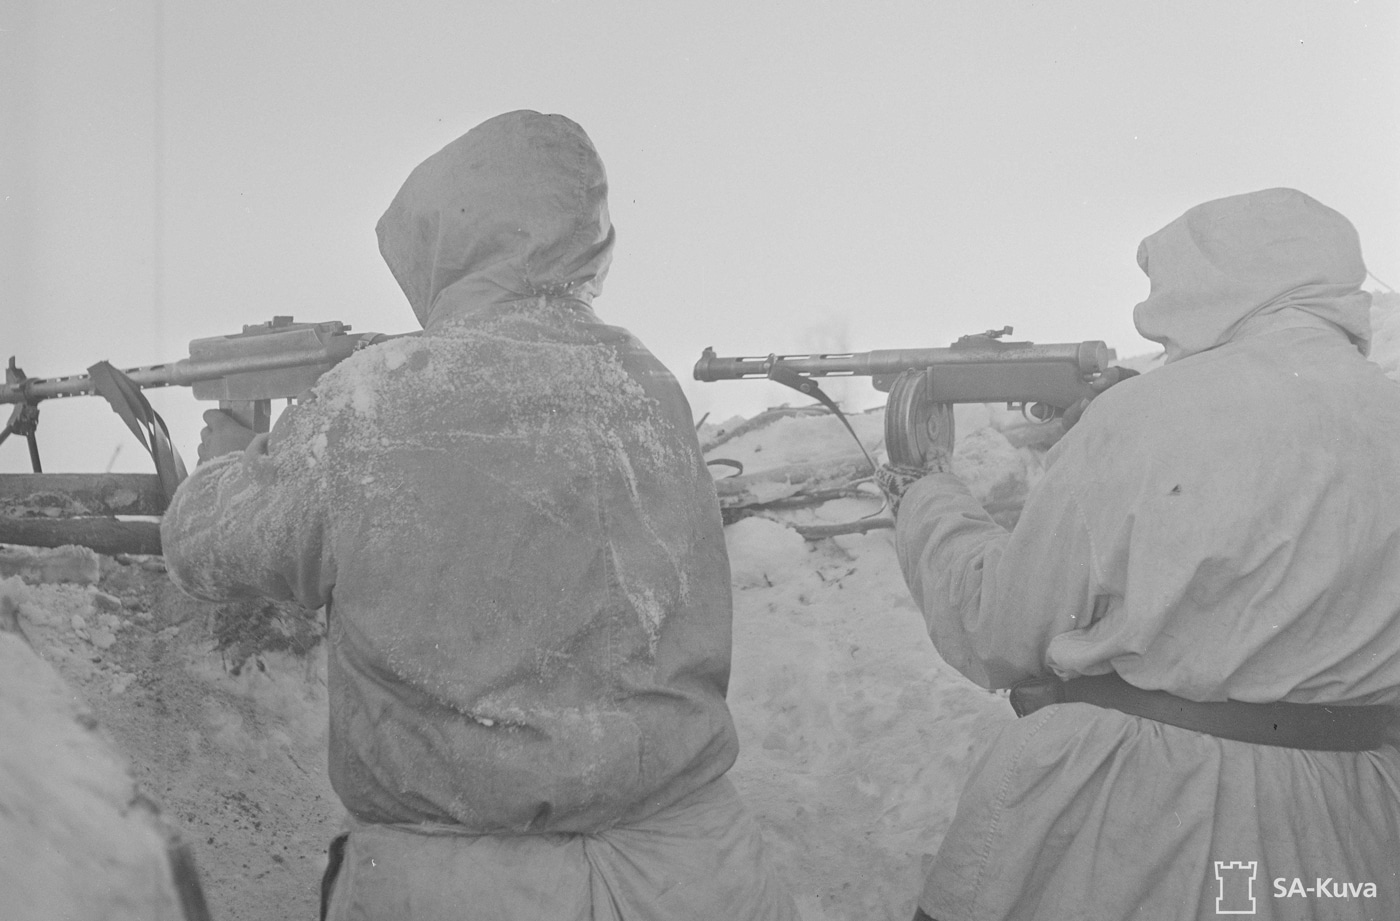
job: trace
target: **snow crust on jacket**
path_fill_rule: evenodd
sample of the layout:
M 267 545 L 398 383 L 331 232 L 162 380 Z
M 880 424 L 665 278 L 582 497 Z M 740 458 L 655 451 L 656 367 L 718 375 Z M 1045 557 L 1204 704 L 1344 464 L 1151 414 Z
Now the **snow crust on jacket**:
M 269 437 L 202 466 L 180 487 L 161 528 L 172 578 L 189 593 L 212 600 L 264 595 L 329 608 L 330 769 L 333 785 L 351 813 L 365 823 L 437 823 L 468 833 L 592 831 L 651 815 L 723 775 L 738 746 L 725 699 L 731 638 L 729 572 L 712 482 L 698 450 L 690 410 L 674 377 L 627 331 L 600 323 L 588 306 L 606 274 L 613 238 L 602 165 L 582 129 L 564 117 L 518 111 L 490 119 L 415 169 L 378 226 L 381 250 L 426 330 L 358 352 L 322 377 L 309 400 L 286 410 Z
M 996 526 L 952 475 L 929 476 L 907 491 L 898 521 L 897 546 L 906 577 L 944 659 L 988 688 L 1051 673 L 1064 677 L 1116 672 L 1133 684 L 1197 700 L 1400 704 L 1400 387 L 1360 353 L 1370 335 L 1360 253 L 1349 223 L 1297 192 L 1271 190 L 1203 205 L 1143 242 L 1153 292 L 1135 313 L 1143 333 L 1168 345 L 1170 363 L 1103 393 L 1053 451 L 1013 533 Z M 923 908 L 938 919 L 1191 918 L 1214 916 L 1214 861 L 1258 861 L 1259 917 L 1400 918 L 1400 753 L 1393 747 L 1362 753 L 1311 752 L 1236 743 L 1079 703 L 1047 708 L 1002 730 L 974 774 L 925 889 Z M 1272 878 L 1372 881 L 1380 891 L 1373 900 L 1272 899 Z

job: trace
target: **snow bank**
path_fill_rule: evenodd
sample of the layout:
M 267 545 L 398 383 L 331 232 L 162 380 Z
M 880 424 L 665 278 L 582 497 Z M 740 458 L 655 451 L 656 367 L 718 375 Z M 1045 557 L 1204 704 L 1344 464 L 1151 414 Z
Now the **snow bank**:
M 88 548 L 72 546 L 57 548 L 52 551 L 40 554 L 34 553 L 28 548 L 13 548 L 0 546 L 0 578 L 16 577 L 29 584 L 58 583 L 70 583 L 84 585 L 95 585 L 100 577 L 100 563 L 98 555 Z
M 808 921 L 884 919 L 908 921 L 925 868 L 945 832 L 980 736 L 1012 716 L 1004 699 L 972 685 L 940 661 L 904 588 L 887 531 L 827 540 L 811 545 L 798 567 L 789 531 L 777 522 L 749 519 L 727 528 L 747 572 L 765 571 L 769 579 L 736 584 L 733 670 L 729 698 L 740 736 L 741 754 L 731 776 L 765 831 L 765 840 Z M 770 547 L 756 546 L 756 537 L 772 536 Z
M 731 560 L 731 580 L 737 590 L 788 581 L 807 568 L 810 552 L 807 542 L 793 529 L 771 520 L 755 517 L 745 519 L 726 529 L 726 547 Z
M 219 608 L 188 600 L 170 584 L 160 558 L 98 558 L 76 548 L 5 548 L 0 557 L 33 584 L 12 577 L 3 583 L 18 606 L 12 619 L 41 655 L 59 688 L 52 697 L 78 710 L 79 727 L 98 726 L 129 764 L 81 738 L 46 748 L 59 763 L 29 763 L 53 788 L 37 803 L 45 816 L 64 817 L 70 807 L 90 825 L 47 852 L 32 850 L 47 840 L 6 813 L 5 791 L 17 789 L 0 767 L 0 893 L 38 900 L 38 914 L 12 914 L 0 898 L 0 919 L 164 918 L 156 908 L 125 914 L 93 901 L 92 893 L 105 891 L 115 906 L 124 905 L 123 858 L 137 868 L 149 848 L 109 814 L 139 827 L 145 803 L 159 802 L 163 818 L 192 850 L 204 892 L 217 921 L 263 921 L 288 917 L 315 917 L 326 844 L 338 828 L 341 812 L 326 775 L 327 711 L 323 657 L 262 652 L 237 673 L 220 652 L 215 627 Z M 35 686 L 4 662 L 0 666 L 0 728 L 6 740 L 0 763 L 72 729 L 72 719 L 63 712 L 14 711 L 9 679 Z M 31 873 L 7 877 L 9 846 L 29 848 L 32 860 L 49 860 L 53 876 Z M 103 775 L 108 806 L 97 803 L 87 771 Z M 60 905 L 49 890 L 69 893 L 84 904 Z M 91 891 L 68 880 L 75 874 L 94 881 Z M 3 713 L 29 728 L 16 730 Z
M 0 580 L 0 740 L 0 887 L 5 921 L 51 921 L 57 919 L 127 921 L 180 921 L 182 915 L 167 853 L 169 839 L 152 802 L 139 793 L 126 765 L 101 732 L 89 708 L 73 695 L 55 669 L 38 655 L 24 635 L 17 609 L 29 597 L 19 577 Z

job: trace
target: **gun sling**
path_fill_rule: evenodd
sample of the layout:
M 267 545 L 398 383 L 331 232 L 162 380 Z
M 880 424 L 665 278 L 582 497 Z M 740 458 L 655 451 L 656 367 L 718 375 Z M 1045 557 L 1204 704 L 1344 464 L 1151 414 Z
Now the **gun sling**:
M 1081 702 L 1236 741 L 1302 749 L 1332 751 L 1364 751 L 1378 748 L 1385 743 L 1386 732 L 1395 717 L 1396 708 L 1382 705 L 1358 706 L 1283 702 L 1255 703 L 1237 701 L 1195 702 L 1163 691 L 1138 689 L 1115 674 L 1070 679 L 1042 678 L 1024 681 L 1011 688 L 1010 699 L 1017 716 L 1025 716 L 1049 704 Z

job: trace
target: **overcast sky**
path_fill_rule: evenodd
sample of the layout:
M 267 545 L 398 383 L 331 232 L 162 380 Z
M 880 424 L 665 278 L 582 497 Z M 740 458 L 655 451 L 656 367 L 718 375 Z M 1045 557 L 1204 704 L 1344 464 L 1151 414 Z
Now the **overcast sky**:
M 1369 268 L 1382 283 L 1400 286 L 1400 11 L 1396 0 L 1063 0 L 1059 2 L 622 2 L 618 0 L 396 3 L 246 0 L 237 4 L 0 0 L 0 192 L 0 352 L 35 377 L 77 372 L 104 358 L 123 368 L 185 357 L 189 339 L 235 332 L 276 315 L 349 322 L 356 330 L 407 331 L 416 323 L 375 248 L 374 223 L 414 165 L 483 119 L 518 107 L 567 114 L 588 130 L 608 168 L 619 248 L 596 312 L 636 333 L 683 380 L 697 412 L 722 418 L 801 397 L 766 383 L 694 383 L 689 370 L 705 345 L 733 354 L 947 345 L 961 334 L 1007 325 L 1038 343 L 1104 339 L 1124 357 L 1153 349 L 1132 330 L 1131 309 L 1148 288 L 1133 259 L 1139 240 L 1200 201 L 1279 185 L 1298 187 L 1349 216 L 1359 229 Z M 46 402 L 39 438 L 50 470 L 149 469 L 133 439 L 97 398 Z M 192 463 L 201 407 L 183 390 L 151 395 Z M 0 447 L 0 471 L 28 470 L 27 453 L 14 438 Z M 848 395 L 858 407 L 876 402 L 869 390 Z

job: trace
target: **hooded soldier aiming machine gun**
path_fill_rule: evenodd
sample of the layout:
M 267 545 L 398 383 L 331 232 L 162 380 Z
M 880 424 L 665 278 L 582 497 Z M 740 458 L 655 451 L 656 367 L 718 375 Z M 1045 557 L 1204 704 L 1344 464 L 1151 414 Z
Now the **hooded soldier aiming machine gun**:
M 188 359 L 120 371 L 104 360 L 88 368 L 87 373 L 57 378 L 26 377 L 11 357 L 0 393 L 0 404 L 15 404 L 7 423 L 0 433 L 0 443 L 13 434 L 27 438 L 33 475 L 0 475 L 0 499 L 14 502 L 36 492 L 81 494 L 80 505 L 109 514 L 159 516 L 185 474 L 185 466 L 171 443 L 167 426 L 140 391 L 145 387 L 190 386 L 196 400 L 219 401 L 219 406 L 255 432 L 267 432 L 270 423 L 272 399 L 295 399 L 310 390 L 322 374 L 354 352 L 395 336 L 373 333 L 352 335 L 349 326 L 340 322 L 296 323 L 291 316 L 279 316 L 266 323 L 244 326 L 241 333 L 192 340 Z M 122 491 L 103 487 L 98 475 L 42 475 L 36 433 L 41 400 L 97 393 L 106 399 L 152 456 L 158 476 L 137 475 Z M 0 518 L 0 541 L 51 546 L 63 536 L 50 536 L 37 520 Z M 114 508 L 101 494 L 140 495 L 134 504 Z M 157 552 L 145 538 L 138 548 L 126 547 L 124 552 Z M 73 540 L 104 552 L 117 552 L 81 539 L 82 530 Z
M 1094 385 L 1117 355 L 1101 341 L 1059 344 L 1001 341 L 1013 332 L 1010 326 L 980 334 L 964 336 L 947 348 L 897 349 L 855 353 L 753 357 L 718 357 L 712 348 L 706 348 L 694 369 L 694 378 L 703 381 L 768 378 L 816 398 L 845 421 L 838 407 L 819 389 L 816 378 L 870 376 L 876 389 L 888 393 L 885 421 L 885 446 L 892 464 L 920 467 L 930 445 L 941 445 L 951 453 L 954 438 L 952 405 L 958 403 L 1005 403 L 1041 423 L 1062 416 L 1066 410 L 1095 396 Z

